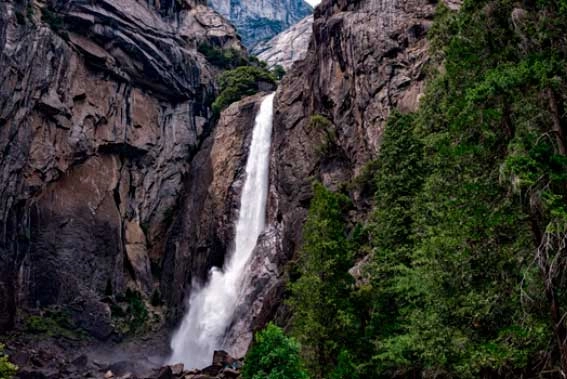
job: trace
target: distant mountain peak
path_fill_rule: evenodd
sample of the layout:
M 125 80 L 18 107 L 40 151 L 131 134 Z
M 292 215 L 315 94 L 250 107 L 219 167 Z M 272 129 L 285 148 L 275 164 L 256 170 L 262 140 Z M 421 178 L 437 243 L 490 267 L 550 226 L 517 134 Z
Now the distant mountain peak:
M 233 23 L 242 39 L 243 44 L 250 49 L 260 42 L 265 41 L 280 33 L 312 13 L 313 9 L 305 0 L 209 0 L 209 5 Z

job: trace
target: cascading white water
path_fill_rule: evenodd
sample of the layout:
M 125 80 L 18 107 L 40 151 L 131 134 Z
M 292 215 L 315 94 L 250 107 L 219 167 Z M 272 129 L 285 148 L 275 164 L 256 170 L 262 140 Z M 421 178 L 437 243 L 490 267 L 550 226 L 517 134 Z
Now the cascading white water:
M 184 363 L 186 367 L 200 368 L 210 365 L 213 350 L 223 348 L 222 340 L 235 310 L 247 263 L 250 259 L 258 238 L 265 225 L 265 211 L 268 188 L 269 158 L 272 128 L 273 103 L 274 93 L 264 98 L 256 118 L 246 166 L 246 177 L 242 191 L 235 240 L 234 249 L 223 269 L 213 268 L 210 273 L 208 282 L 203 288 L 195 288 L 189 300 L 189 310 L 171 341 L 172 355 L 169 360 L 170 363 Z

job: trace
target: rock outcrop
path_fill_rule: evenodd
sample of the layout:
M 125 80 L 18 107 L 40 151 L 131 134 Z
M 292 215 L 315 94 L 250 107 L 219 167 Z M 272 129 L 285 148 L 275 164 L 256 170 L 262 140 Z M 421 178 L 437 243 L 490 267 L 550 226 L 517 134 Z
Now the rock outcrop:
M 313 16 L 310 15 L 291 27 L 282 32 L 269 40 L 258 43 L 253 49 L 251 53 L 267 63 L 270 69 L 276 65 L 281 65 L 284 69 L 289 70 L 294 62 L 305 58 L 312 35 L 313 21 Z
M 284 251 L 295 250 L 300 243 L 301 226 L 311 194 L 311 182 L 316 179 L 331 187 L 337 187 L 355 177 L 366 162 L 376 155 L 388 115 L 395 109 L 404 112 L 416 110 L 424 84 L 424 66 L 428 60 L 426 33 L 432 21 L 435 5 L 427 0 L 391 0 L 335 1 L 325 0 L 316 8 L 313 38 L 305 60 L 297 63 L 281 83 L 276 98 L 271 181 L 276 184 L 271 199 L 272 218 L 275 225 L 283 226 Z M 333 141 L 325 141 L 319 129 L 311 127 L 312 115 L 320 115 L 328 120 L 327 128 L 335 137 Z M 331 142 L 327 149 L 321 149 L 322 145 Z
M 191 168 L 191 161 L 202 141 L 210 132 L 211 101 L 215 94 L 214 69 L 196 49 L 201 41 L 222 48 L 242 49 L 234 29 L 219 15 L 202 4 L 194 1 L 78 0 L 24 1 L 3 1 L 0 6 L 0 195 L 0 329 L 12 328 L 22 309 L 57 305 L 67 307 L 75 322 L 96 337 L 105 339 L 113 332 L 110 308 L 104 298 L 123 293 L 127 287 L 148 297 L 160 286 L 168 288 L 171 309 L 183 305 L 186 279 L 191 277 L 190 266 L 165 250 L 167 238 L 175 231 L 171 227 L 186 194 L 186 178 Z M 163 269 L 171 264 L 184 269 L 175 271 Z
M 210 6 L 224 16 L 234 24 L 243 42 L 247 47 L 252 48 L 261 41 L 269 39 L 293 25 L 297 23 L 312 12 L 311 6 L 303 0 L 268 0 L 264 1 L 244 0 L 209 0 Z

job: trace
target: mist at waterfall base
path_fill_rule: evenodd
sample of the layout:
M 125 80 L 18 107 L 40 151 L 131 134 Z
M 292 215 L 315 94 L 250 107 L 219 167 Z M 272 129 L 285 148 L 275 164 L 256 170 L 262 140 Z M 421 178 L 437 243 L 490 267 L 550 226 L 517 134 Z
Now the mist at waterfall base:
M 247 266 L 259 236 L 265 226 L 265 215 L 268 187 L 269 157 L 272 128 L 273 100 L 274 94 L 264 97 L 256 118 L 246 166 L 246 175 L 240 201 L 239 215 L 237 223 L 234 250 L 230 255 L 222 270 L 218 268 L 211 268 L 208 282 L 201 288 L 194 288 L 189 300 L 188 312 L 185 316 L 180 327 L 173 336 L 171 343 L 172 355 L 169 359 L 169 364 L 184 363 L 186 367 L 201 368 L 210 365 L 213 351 L 224 348 L 223 339 L 230 324 L 236 307 Z

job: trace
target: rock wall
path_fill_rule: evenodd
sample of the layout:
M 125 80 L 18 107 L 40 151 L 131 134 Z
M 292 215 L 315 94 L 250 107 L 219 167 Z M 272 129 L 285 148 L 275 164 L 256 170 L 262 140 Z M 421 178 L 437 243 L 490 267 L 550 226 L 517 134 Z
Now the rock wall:
M 77 323 L 97 337 L 106 338 L 112 331 L 109 306 L 103 299 L 110 294 L 123 293 L 128 286 L 149 296 L 158 286 L 169 287 L 169 306 L 173 309 L 182 304 L 186 281 L 191 275 L 188 262 L 177 261 L 166 249 L 167 237 L 176 231 L 171 228 L 187 193 L 186 179 L 191 167 L 191 160 L 203 140 L 210 132 L 210 104 L 215 92 L 214 70 L 195 49 L 203 40 L 220 47 L 242 48 L 233 27 L 205 5 L 191 1 L 84 0 L 10 1 L 0 3 L 0 226 L 0 330 L 12 327 L 22 309 L 62 304 L 70 309 Z M 171 286 L 173 271 L 163 269 L 173 261 L 177 268 L 175 286 Z
M 285 309 L 281 307 L 282 289 L 285 281 L 284 266 L 300 249 L 302 242 L 302 229 L 312 195 L 312 182 L 317 179 L 334 190 L 343 187 L 362 171 L 363 166 L 377 154 L 388 115 L 395 109 L 404 112 L 416 110 L 424 85 L 424 65 L 428 62 L 426 33 L 432 22 L 435 4 L 428 0 L 324 0 L 315 10 L 312 38 L 305 59 L 296 63 L 280 83 L 275 100 L 274 130 L 270 171 L 269 228 L 261 238 L 251 267 L 250 284 L 234 323 L 235 327 L 228 336 L 229 351 L 236 355 L 245 351 L 253 332 Z M 355 208 L 351 214 L 352 219 L 364 217 L 369 208 L 367 195 L 352 189 Z M 321 115 L 329 121 L 325 131 L 311 125 L 312 115 Z
M 260 41 L 267 40 L 293 25 L 297 23 L 312 12 L 311 6 L 303 0 L 263 0 L 259 1 L 253 0 L 209 0 L 210 6 L 224 16 L 234 24 L 245 45 L 251 49 Z
M 275 184 L 274 193 L 271 199 L 272 219 L 284 229 L 284 250 L 292 252 L 300 243 L 300 229 L 311 195 L 311 182 L 316 179 L 331 187 L 337 187 L 355 177 L 366 163 L 376 155 L 388 115 L 395 109 L 404 112 L 416 110 L 424 84 L 424 65 L 428 62 L 426 33 L 431 24 L 435 6 L 429 0 L 387 0 L 337 1 L 325 0 L 315 11 L 313 38 L 305 60 L 297 63 L 283 80 L 276 96 L 274 143 L 275 150 L 272 156 L 272 180 Z M 321 131 L 309 126 L 312 115 L 321 115 L 330 121 L 329 131 L 335 135 L 331 153 L 321 153 L 322 138 Z
M 289 70 L 295 61 L 303 60 L 306 56 L 310 40 L 311 40 L 313 24 L 313 16 L 310 15 L 291 27 L 280 33 L 271 39 L 266 41 L 262 41 L 255 46 L 251 53 L 267 63 L 269 68 L 271 68 L 276 65 L 281 65 L 284 69 Z
M 234 227 L 238 217 L 241 189 L 244 183 L 245 167 L 255 119 L 261 101 L 265 94 L 261 93 L 236 102 L 223 111 L 212 133 L 204 142 L 193 160 L 186 182 L 188 195 L 180 208 L 179 216 L 173 225 L 175 232 L 171 233 L 167 243 L 168 258 L 164 267 L 167 276 L 175 279 L 162 284 L 163 293 L 178 296 L 168 300 L 172 303 L 183 303 L 184 299 L 183 295 L 175 291 L 180 282 L 186 281 L 190 282 L 194 279 L 202 284 L 206 281 L 209 268 L 213 266 L 222 267 L 226 255 L 231 249 L 235 233 Z M 192 272 L 198 275 L 193 278 L 187 278 L 186 272 Z M 186 262 L 190 265 L 189 269 L 178 264 Z

